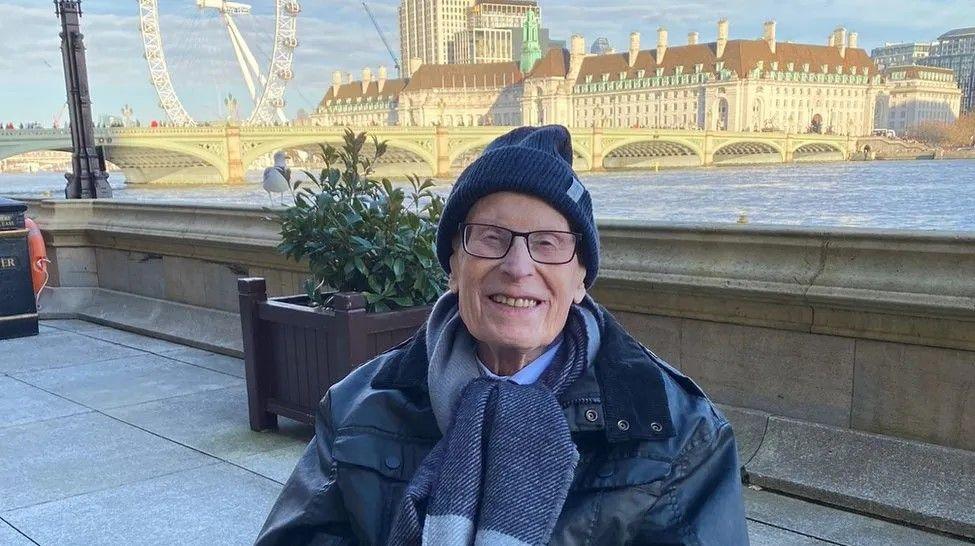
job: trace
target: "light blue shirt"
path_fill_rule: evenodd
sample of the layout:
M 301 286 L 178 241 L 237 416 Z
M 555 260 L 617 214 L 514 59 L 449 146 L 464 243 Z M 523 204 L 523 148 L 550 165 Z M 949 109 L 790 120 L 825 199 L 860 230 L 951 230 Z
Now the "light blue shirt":
M 508 380 L 518 384 L 525 385 L 532 384 L 536 382 L 554 359 L 562 342 L 561 337 L 541 355 L 513 375 L 509 376 L 499 376 L 495 374 L 485 366 L 483 362 L 477 357 L 477 361 L 481 369 L 482 375 L 496 379 Z

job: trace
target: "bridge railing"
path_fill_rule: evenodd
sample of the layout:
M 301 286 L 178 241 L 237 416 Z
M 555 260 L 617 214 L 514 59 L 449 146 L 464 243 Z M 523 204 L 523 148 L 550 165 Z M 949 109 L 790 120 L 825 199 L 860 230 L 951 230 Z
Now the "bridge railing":
M 67 129 L 20 129 L 12 130 L 0 129 L 0 139 L 5 139 L 14 140 L 35 137 L 44 137 L 46 138 L 62 136 L 70 136 L 70 131 Z

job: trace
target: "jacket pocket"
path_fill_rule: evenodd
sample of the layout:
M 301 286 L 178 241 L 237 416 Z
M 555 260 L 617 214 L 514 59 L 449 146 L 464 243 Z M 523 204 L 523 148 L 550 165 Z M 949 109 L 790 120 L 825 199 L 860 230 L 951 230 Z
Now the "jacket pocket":
M 353 466 L 373 471 L 389 479 L 406 482 L 410 480 L 424 458 L 432 448 L 435 443 L 401 437 L 378 431 L 347 428 L 338 431 L 333 444 L 333 458 L 342 466 Z
M 554 532 L 551 544 L 559 546 L 578 545 L 620 545 L 633 544 L 646 514 L 660 499 L 663 484 L 671 471 L 671 463 L 644 457 L 612 457 L 604 456 L 584 457 L 576 471 L 576 475 Z
M 405 438 L 373 429 L 348 427 L 337 430 L 332 447 L 332 454 L 337 466 L 337 482 L 356 535 L 362 544 L 373 545 L 385 544 L 392 521 L 408 483 L 424 458 L 434 444 Z
M 622 458 L 600 457 L 595 457 L 587 461 L 581 461 L 576 473 L 570 491 L 589 491 L 641 486 L 645 489 L 653 490 L 655 484 L 661 484 L 670 473 L 672 469 L 672 463 L 644 457 L 626 457 Z

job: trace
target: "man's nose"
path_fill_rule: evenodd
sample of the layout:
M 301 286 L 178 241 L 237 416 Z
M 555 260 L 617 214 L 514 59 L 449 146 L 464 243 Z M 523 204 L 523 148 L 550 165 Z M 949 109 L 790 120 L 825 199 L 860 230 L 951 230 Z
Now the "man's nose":
M 535 266 L 534 261 L 529 253 L 527 239 L 523 236 L 515 236 L 508 254 L 503 258 L 502 267 L 502 271 L 509 275 L 517 278 L 529 275 L 533 273 Z

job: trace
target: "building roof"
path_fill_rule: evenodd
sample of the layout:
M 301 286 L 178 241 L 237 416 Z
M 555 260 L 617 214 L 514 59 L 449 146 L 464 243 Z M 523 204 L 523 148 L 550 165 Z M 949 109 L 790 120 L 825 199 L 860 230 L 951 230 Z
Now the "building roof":
M 372 80 L 363 94 L 362 81 L 355 81 L 340 85 L 336 94 L 334 87 L 330 86 L 322 100 L 322 104 L 328 101 L 335 100 L 363 98 L 377 98 L 381 96 L 390 96 L 394 97 L 398 96 L 405 86 L 408 80 L 402 79 L 387 79 L 380 93 L 378 81 Z
M 645 76 L 652 76 L 658 68 L 663 68 L 665 75 L 674 75 L 676 67 L 681 66 L 684 74 L 694 74 L 696 64 L 702 64 L 704 72 L 713 72 L 718 61 L 724 62 L 724 68 L 744 77 L 762 61 L 767 70 L 772 62 L 778 62 L 780 70 L 786 70 L 788 62 L 794 63 L 794 70 L 801 70 L 802 64 L 809 63 L 811 72 L 819 72 L 824 64 L 833 72 L 836 66 L 843 66 L 845 72 L 855 67 L 860 74 L 866 67 L 871 75 L 879 73 L 876 66 L 865 50 L 848 48 L 842 58 L 838 47 L 777 42 L 775 54 L 764 40 L 728 40 L 722 58 L 716 57 L 716 43 L 669 46 L 659 67 L 656 62 L 656 50 L 640 50 L 633 68 L 628 66 L 628 52 L 589 56 L 584 57 L 577 83 L 582 83 L 590 74 L 594 81 L 601 81 L 604 73 L 610 81 L 620 80 L 620 73 L 625 73 L 627 79 L 638 78 L 638 70 L 643 70 Z M 362 97 L 397 96 L 401 93 L 428 89 L 489 88 L 505 87 L 522 82 L 526 77 L 515 62 L 473 64 L 424 64 L 408 79 L 387 80 L 381 94 L 374 79 L 363 94 L 361 81 L 340 85 L 337 93 L 330 87 L 322 101 Z M 569 70 L 569 53 L 565 49 L 555 48 L 550 50 L 534 65 L 527 78 L 565 77 Z
M 563 77 L 568 73 L 569 67 L 569 52 L 562 48 L 551 48 L 543 57 L 537 61 L 534 66 L 527 75 L 526 78 L 536 78 Z
M 535 0 L 477 0 L 476 5 L 488 4 L 492 4 L 509 5 L 518 6 L 537 7 L 539 1 Z
M 374 98 L 385 96 L 398 97 L 401 93 L 429 89 L 471 89 L 504 87 L 519 83 L 525 78 L 515 62 L 464 64 L 423 64 L 410 78 L 387 80 L 381 93 L 378 88 L 378 81 L 372 80 L 363 93 L 361 80 L 340 85 L 336 94 L 333 87 L 329 87 L 320 105 L 324 106 L 328 101 L 345 99 Z
M 876 66 L 867 53 L 861 49 L 847 49 L 844 57 L 840 57 L 840 51 L 837 47 L 777 42 L 775 54 L 764 40 L 728 40 L 722 58 L 716 57 L 716 46 L 715 42 L 699 44 L 672 46 L 667 48 L 663 61 L 658 67 L 656 60 L 656 50 L 639 51 L 634 67 L 628 67 L 628 52 L 591 56 L 584 58 L 577 82 L 584 82 L 586 77 L 592 75 L 594 80 L 607 73 L 610 81 L 620 80 L 620 72 L 625 72 L 627 79 L 636 78 L 638 70 L 644 70 L 645 75 L 653 75 L 657 68 L 664 68 L 664 75 L 674 75 L 676 66 L 682 66 L 685 74 L 694 73 L 695 65 L 702 64 L 705 72 L 714 71 L 717 61 L 723 61 L 725 69 L 736 72 L 741 78 L 758 66 L 759 61 L 763 61 L 766 69 L 774 62 L 778 62 L 780 70 L 786 70 L 787 64 L 793 62 L 797 71 L 807 62 L 810 66 L 810 72 L 819 72 L 821 65 L 827 65 L 832 72 L 836 66 L 843 66 L 845 71 L 856 67 L 858 72 L 867 67 L 872 75 L 878 72 Z
M 921 77 L 921 73 L 925 72 L 930 73 L 948 74 L 953 75 L 955 74 L 954 70 L 945 68 L 914 65 L 901 65 L 887 68 L 884 72 L 885 76 L 887 77 L 896 72 L 904 72 L 904 79 L 916 79 Z
M 512 62 L 500 62 L 498 63 L 464 64 L 423 64 L 411 77 L 404 91 L 415 91 L 427 89 L 486 88 L 493 88 L 511 85 L 523 81 L 523 75 L 519 68 L 518 63 Z
M 975 27 L 969 27 L 965 28 L 961 28 L 952 30 L 946 33 L 939 36 L 938 40 L 944 40 L 950 38 L 956 38 L 970 36 L 975 36 Z

